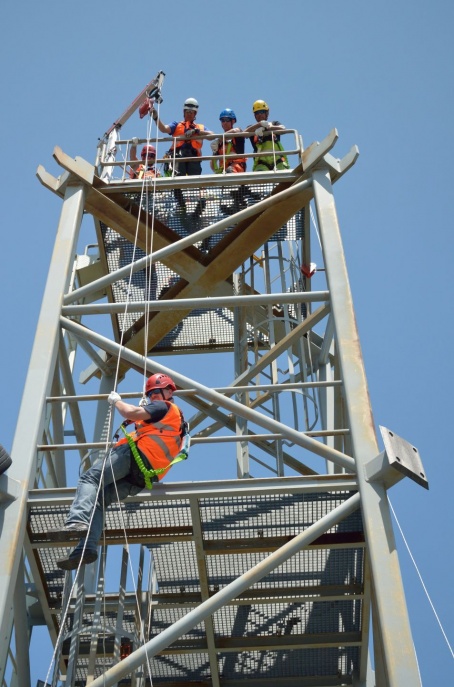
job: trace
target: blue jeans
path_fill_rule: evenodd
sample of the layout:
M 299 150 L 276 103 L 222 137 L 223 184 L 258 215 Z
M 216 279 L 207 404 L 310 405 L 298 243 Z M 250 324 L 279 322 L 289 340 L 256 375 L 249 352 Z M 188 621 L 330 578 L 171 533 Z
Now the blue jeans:
M 104 509 L 117 500 L 117 491 L 119 500 L 123 500 L 129 495 L 134 495 L 140 492 L 143 487 L 132 484 L 126 479 L 131 474 L 131 462 L 133 458 L 128 443 L 113 449 L 106 461 L 103 477 L 103 485 L 99 491 L 98 500 L 96 497 L 102 474 L 103 460 L 97 462 L 80 477 L 78 484 L 75 498 L 70 508 L 66 524 L 75 523 L 89 524 L 93 508 L 94 514 L 90 530 L 87 537 L 86 552 L 97 552 L 98 543 L 102 533 L 104 521 L 103 515 Z M 85 539 L 82 539 L 70 555 L 71 557 L 81 555 L 84 545 Z

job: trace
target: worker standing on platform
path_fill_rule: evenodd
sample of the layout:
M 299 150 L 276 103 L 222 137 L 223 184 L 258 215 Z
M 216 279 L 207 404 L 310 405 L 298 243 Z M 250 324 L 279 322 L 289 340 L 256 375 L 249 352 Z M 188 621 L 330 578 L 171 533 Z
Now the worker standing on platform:
M 176 174 L 180 176 L 187 176 L 200 175 L 202 170 L 201 162 L 197 160 L 191 160 L 185 161 L 184 158 L 196 157 L 200 157 L 201 155 L 203 141 L 199 138 L 195 139 L 194 137 L 210 135 L 213 132 L 207 130 L 204 125 L 195 122 L 199 106 L 197 100 L 193 98 L 189 98 L 184 102 L 183 109 L 183 120 L 179 122 L 174 121 L 170 124 L 165 124 L 159 119 L 157 111 L 152 107 L 151 114 L 158 128 L 161 132 L 174 137 L 182 137 L 178 140 L 175 140 L 169 152 L 171 158 L 175 152 L 176 162 Z
M 246 159 L 244 156 L 244 149 L 245 139 L 242 137 L 236 137 L 228 138 L 220 137 L 211 142 L 211 148 L 214 155 L 220 158 L 211 160 L 210 165 L 212 169 L 215 173 L 240 173 L 246 171 Z M 237 120 L 235 113 L 232 109 L 228 108 L 221 111 L 219 118 L 224 133 L 229 134 L 240 132 L 242 131 L 240 127 L 233 127 Z M 222 156 L 238 153 L 240 157 L 236 158 L 228 158 L 226 159 Z
M 287 158 L 279 153 L 283 150 L 278 131 L 286 128 L 278 121 L 268 121 L 269 111 L 269 106 L 264 100 L 258 100 L 253 103 L 253 113 L 257 122 L 245 128 L 245 132 L 252 132 L 251 141 L 254 152 L 265 153 L 254 158 L 253 171 L 265 171 L 286 170 L 290 168 Z
M 124 402 L 115 390 L 108 396 L 108 402 L 115 407 L 126 421 L 121 427 L 134 422 L 137 430 L 130 435 L 123 429 L 126 436 L 115 445 L 105 462 L 101 460 L 96 463 L 80 477 L 75 498 L 72 504 L 64 527 L 50 532 L 49 537 L 56 541 L 66 534 L 74 534 L 82 539 L 68 557 L 57 561 L 57 566 L 64 570 L 74 570 L 81 564 L 93 563 L 97 558 L 97 550 L 103 527 L 105 509 L 117 499 L 124 500 L 127 496 L 137 494 L 145 487 L 152 489 L 152 483 L 163 477 L 173 463 L 185 458 L 183 440 L 187 433 L 187 427 L 181 411 L 174 403 L 173 394 L 177 386 L 167 374 L 154 374 L 147 380 L 144 398 L 138 406 Z
M 160 176 L 159 172 L 155 169 L 156 151 L 155 146 L 149 145 L 143 146 L 141 153 L 142 164 L 141 162 L 140 164 L 136 154 L 137 148 L 137 139 L 134 138 L 130 149 L 130 154 L 131 162 L 129 174 L 130 178 L 132 179 L 155 178 Z

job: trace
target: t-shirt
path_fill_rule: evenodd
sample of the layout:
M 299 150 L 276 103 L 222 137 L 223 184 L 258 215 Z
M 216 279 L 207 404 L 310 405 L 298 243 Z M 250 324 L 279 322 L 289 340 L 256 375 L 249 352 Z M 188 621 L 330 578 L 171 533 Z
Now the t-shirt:
M 152 422 L 155 423 L 160 421 L 164 418 L 167 413 L 169 409 L 168 405 L 163 401 L 150 401 L 147 405 L 143 407 L 150 416 L 149 420 L 144 421 L 148 423 Z

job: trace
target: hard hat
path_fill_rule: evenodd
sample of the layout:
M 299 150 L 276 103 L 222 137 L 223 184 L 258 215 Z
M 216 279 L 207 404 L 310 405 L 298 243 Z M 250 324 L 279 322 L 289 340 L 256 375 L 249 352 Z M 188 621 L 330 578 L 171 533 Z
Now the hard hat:
M 154 146 L 150 145 L 146 146 L 143 146 L 141 153 L 141 157 L 143 158 L 148 157 L 156 157 L 156 150 Z
M 172 391 L 176 391 L 176 386 L 173 380 L 166 374 L 159 373 L 153 375 L 149 377 L 146 383 L 145 389 L 145 393 L 148 395 L 152 390 L 160 389 L 164 389 L 170 387 Z
M 219 116 L 220 121 L 223 118 L 227 118 L 236 122 L 236 117 L 235 113 L 232 109 L 228 108 L 227 108 L 223 110 L 222 110 Z
M 185 102 L 184 103 L 183 109 L 186 110 L 198 111 L 199 105 L 196 99 L 192 98 L 187 98 Z
M 269 111 L 269 107 L 267 103 L 263 100 L 258 100 L 253 103 L 253 108 L 252 106 L 253 113 L 254 113 L 260 110 L 264 110 Z

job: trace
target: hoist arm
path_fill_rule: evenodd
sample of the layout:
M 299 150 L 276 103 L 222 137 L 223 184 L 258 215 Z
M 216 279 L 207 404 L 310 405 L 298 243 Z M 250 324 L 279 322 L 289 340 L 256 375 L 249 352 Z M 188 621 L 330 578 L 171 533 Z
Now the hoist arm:
M 145 97 L 161 102 L 162 102 L 161 94 L 161 90 L 165 76 L 164 72 L 160 71 L 155 78 L 150 81 L 140 92 L 124 112 L 112 125 L 104 134 L 103 138 L 107 138 L 115 128 L 120 128 L 129 118 L 133 113 L 142 103 Z

